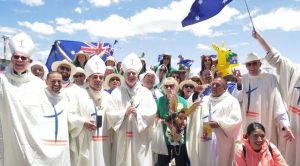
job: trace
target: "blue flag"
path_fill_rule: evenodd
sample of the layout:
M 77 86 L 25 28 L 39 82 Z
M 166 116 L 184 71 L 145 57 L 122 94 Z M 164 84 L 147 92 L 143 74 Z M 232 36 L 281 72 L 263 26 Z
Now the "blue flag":
M 112 56 L 114 51 L 110 43 L 105 43 L 97 42 L 99 43 L 89 42 L 73 41 L 63 40 L 59 40 L 54 42 L 56 43 L 53 45 L 50 53 L 47 60 L 46 65 L 49 71 L 51 71 L 51 66 L 53 62 L 58 61 L 65 59 L 61 52 L 60 52 L 58 47 L 60 47 L 63 52 L 72 60 L 75 58 L 75 54 L 79 51 L 81 50 L 85 52 L 90 54 L 90 57 L 103 51 L 105 51 L 105 54 L 101 57 L 103 61 L 105 61 L 107 56 Z
M 183 59 L 185 58 L 181 55 L 179 55 L 178 57 L 179 59 L 179 63 L 178 61 L 177 65 L 182 65 L 188 68 L 190 68 L 194 61 L 190 59 Z
M 193 3 L 189 13 L 187 17 L 186 16 L 182 22 L 182 25 L 183 27 L 197 23 L 203 21 L 212 17 L 219 13 L 226 5 L 232 1 L 233 0 L 195 0 L 195 2 Z

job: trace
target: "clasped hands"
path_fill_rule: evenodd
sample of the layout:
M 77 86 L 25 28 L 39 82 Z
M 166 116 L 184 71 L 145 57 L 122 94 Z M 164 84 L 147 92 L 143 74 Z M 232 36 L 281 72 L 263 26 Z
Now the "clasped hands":
M 131 114 L 132 114 L 136 117 L 137 116 L 136 109 L 134 106 L 129 106 L 126 111 L 125 114 L 126 118 L 127 117 Z

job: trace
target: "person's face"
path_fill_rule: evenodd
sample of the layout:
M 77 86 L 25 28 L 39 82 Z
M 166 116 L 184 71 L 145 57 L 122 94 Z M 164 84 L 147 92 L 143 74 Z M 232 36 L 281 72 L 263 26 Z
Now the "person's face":
M 252 76 L 256 76 L 260 73 L 260 69 L 261 63 L 258 59 L 257 61 L 253 61 L 246 63 L 246 67 L 248 71 L 248 73 Z
M 164 84 L 164 89 L 167 96 L 174 94 L 175 94 L 175 88 L 176 88 L 174 83 L 171 81 L 169 81 Z
M 125 80 L 126 84 L 130 87 L 132 87 L 136 84 L 137 80 L 138 80 L 136 71 L 134 70 L 127 70 L 125 74 Z
M 48 90 L 55 93 L 59 93 L 62 87 L 63 79 L 62 80 L 62 75 L 58 73 L 53 73 L 55 74 L 51 74 L 46 81 L 47 86 Z
M 205 56 L 203 59 L 204 63 L 206 69 L 210 69 L 210 68 L 212 65 L 212 61 L 209 57 Z
M 119 78 L 117 77 L 112 77 L 109 81 L 109 86 L 111 89 L 115 89 L 116 87 L 120 86 L 121 83 Z
M 168 56 L 163 56 L 163 64 L 167 66 L 170 62 L 170 57 Z
M 105 72 L 104 76 L 105 75 L 106 76 L 115 72 L 114 71 L 113 69 L 106 69 Z
M 190 84 L 187 84 L 183 86 L 183 90 L 184 96 L 186 99 L 190 97 L 194 91 L 194 87 L 195 89 L 194 85 Z
M 202 74 L 202 78 L 203 78 L 205 84 L 208 84 L 212 82 L 212 75 L 211 71 L 207 70 L 204 70 Z
M 173 77 L 179 84 L 180 82 L 180 75 L 176 73 L 174 73 L 170 76 Z
M 159 79 L 164 78 L 162 77 L 166 74 L 167 70 L 166 67 L 161 67 L 159 70 L 159 74 L 158 75 Z
M 192 77 L 191 80 L 195 82 L 199 85 L 201 85 L 202 84 L 200 78 L 196 77 Z
M 115 66 L 115 62 L 111 60 L 107 60 L 106 62 L 106 66 Z
M 63 64 L 59 66 L 57 70 L 60 74 L 61 72 L 61 74 L 63 78 L 64 81 L 65 79 L 65 81 L 69 79 L 71 72 L 71 67 L 69 65 Z
M 43 67 L 37 64 L 35 66 L 34 64 L 31 68 L 32 73 L 36 76 L 42 79 L 44 74 L 44 70 Z
M 11 59 L 12 66 L 14 71 L 18 73 L 22 73 L 26 71 L 26 68 L 27 66 L 30 62 L 29 58 L 25 56 L 23 55 L 25 54 L 14 53 Z
M 218 97 L 222 95 L 226 90 L 225 89 L 226 84 L 224 80 L 217 78 L 218 79 L 214 79 L 211 84 L 212 92 L 212 96 L 214 97 Z
M 102 74 L 95 73 L 97 74 L 92 74 L 91 77 L 90 75 L 88 79 L 89 87 L 96 91 L 100 91 L 101 90 L 104 77 L 104 75 Z
M 143 84 L 147 89 L 151 90 L 152 89 L 155 82 L 155 76 L 152 74 L 146 74 L 143 80 Z
M 82 54 L 79 54 L 77 58 L 79 63 L 81 64 L 85 64 L 84 63 L 86 60 L 86 56 Z
M 250 144 L 254 151 L 259 151 L 262 147 L 262 146 L 265 141 L 265 132 L 264 134 L 263 130 L 257 128 L 248 136 L 248 140 Z
M 73 75 L 73 78 L 76 84 L 81 86 L 84 85 L 84 81 L 86 77 L 83 73 L 77 73 Z

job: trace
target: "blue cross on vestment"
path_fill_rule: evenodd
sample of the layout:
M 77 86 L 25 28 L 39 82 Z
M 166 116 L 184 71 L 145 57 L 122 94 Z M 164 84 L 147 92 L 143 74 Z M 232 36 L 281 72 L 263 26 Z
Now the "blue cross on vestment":
M 50 118 L 54 118 L 55 120 L 55 144 L 57 142 L 58 130 L 58 117 L 63 111 L 63 110 L 58 113 L 57 112 L 54 106 L 55 105 L 52 105 L 54 110 L 54 114 L 52 115 L 45 116 L 43 117 Z
M 94 110 L 95 112 L 89 115 L 94 116 L 95 116 L 96 121 L 95 119 L 96 124 L 98 124 L 97 120 L 98 121 L 97 115 L 98 117 L 98 114 L 96 113 L 98 113 L 96 105 L 94 105 Z M 96 131 L 97 136 L 99 136 L 99 129 L 97 126 Z M 100 107 L 100 111 L 102 108 L 103 107 Z
M 297 101 L 297 105 L 299 105 L 300 103 L 300 94 Z M 300 87 L 294 87 L 298 90 L 300 90 Z
M 247 110 L 245 111 L 249 112 L 250 105 L 251 99 L 251 93 L 257 89 L 257 87 L 252 89 L 251 90 L 251 86 L 249 82 L 249 90 L 245 92 L 247 93 L 245 94 L 248 94 L 248 97 Z

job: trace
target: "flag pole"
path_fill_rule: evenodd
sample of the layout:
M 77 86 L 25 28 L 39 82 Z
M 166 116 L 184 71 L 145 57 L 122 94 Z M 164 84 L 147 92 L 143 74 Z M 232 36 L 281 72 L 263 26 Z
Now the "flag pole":
M 248 5 L 246 1 L 247 0 L 244 0 L 247 10 L 247 11 L 249 15 L 250 20 L 253 28 L 254 31 L 255 29 L 251 15 L 249 10 Z

